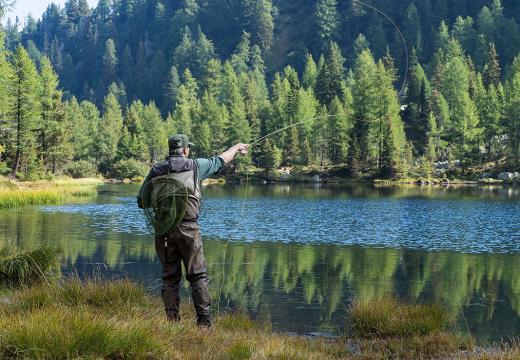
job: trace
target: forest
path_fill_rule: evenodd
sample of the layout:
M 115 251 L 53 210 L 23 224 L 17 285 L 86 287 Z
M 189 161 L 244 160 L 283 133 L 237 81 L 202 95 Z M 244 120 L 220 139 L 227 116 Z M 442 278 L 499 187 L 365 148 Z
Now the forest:
M 512 171 L 520 169 L 520 9 L 513 0 L 416 0 L 412 1 L 260 0 L 186 0 L 175 2 L 152 0 L 102 0 L 92 9 L 85 0 L 68 0 L 63 8 L 51 4 L 39 19 L 29 16 L 23 22 L 7 20 L 0 30 L 0 173 L 25 180 L 41 179 L 64 173 L 76 177 L 101 175 L 122 178 L 143 176 L 151 164 L 167 156 L 167 137 L 179 132 L 192 136 L 197 156 L 213 155 L 236 142 L 252 142 L 274 131 L 289 127 L 255 146 L 249 157 L 240 160 L 238 168 L 252 165 L 269 171 L 279 167 L 343 165 L 351 178 L 443 177 L 446 169 L 463 175 L 486 163 Z

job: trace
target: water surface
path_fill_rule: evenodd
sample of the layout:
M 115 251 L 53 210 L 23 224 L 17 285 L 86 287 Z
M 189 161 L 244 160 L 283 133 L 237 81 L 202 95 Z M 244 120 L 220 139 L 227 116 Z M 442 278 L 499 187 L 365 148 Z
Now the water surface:
M 444 304 L 456 319 L 459 331 L 467 331 L 461 313 L 465 315 L 471 333 L 482 341 L 491 341 L 520 334 L 520 190 L 509 188 L 329 187 L 288 185 L 252 187 L 211 186 L 204 189 L 204 203 L 201 221 L 204 238 L 204 247 L 211 279 L 211 291 L 215 303 L 222 286 L 221 309 L 245 309 L 255 318 L 270 321 L 276 330 L 302 333 L 317 332 L 340 333 L 344 328 L 346 307 L 355 298 L 377 298 L 393 294 L 411 303 L 435 302 Z M 109 276 L 126 276 L 145 281 L 154 292 L 160 287 L 160 268 L 155 255 L 152 238 L 149 234 L 141 212 L 135 205 L 136 185 L 106 185 L 99 187 L 98 196 L 89 203 L 58 206 L 36 206 L 0 211 L 0 239 L 16 240 L 21 246 L 58 245 L 62 248 L 62 268 L 65 273 L 76 271 L 84 275 L 99 273 Z M 226 262 L 222 261 L 227 243 Z

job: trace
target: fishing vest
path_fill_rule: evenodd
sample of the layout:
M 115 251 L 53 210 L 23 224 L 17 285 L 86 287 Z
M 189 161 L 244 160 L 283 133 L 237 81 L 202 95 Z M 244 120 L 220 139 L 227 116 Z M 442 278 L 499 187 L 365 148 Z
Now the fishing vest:
M 186 211 L 182 222 L 197 222 L 199 217 L 200 209 L 202 205 L 202 195 L 198 178 L 196 161 L 182 157 L 173 157 L 168 159 L 168 174 L 157 176 L 152 179 L 154 192 L 161 192 L 161 179 L 166 178 L 174 179 L 184 185 L 188 191 L 188 202 L 186 206 Z

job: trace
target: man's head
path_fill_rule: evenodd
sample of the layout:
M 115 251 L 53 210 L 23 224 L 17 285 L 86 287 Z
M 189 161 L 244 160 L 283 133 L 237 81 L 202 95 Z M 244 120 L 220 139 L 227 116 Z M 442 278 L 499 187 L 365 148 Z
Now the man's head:
M 168 142 L 169 148 L 169 156 L 176 156 L 174 155 L 180 156 L 189 157 L 190 147 L 194 145 L 193 143 L 189 142 L 188 137 L 183 134 L 177 134 L 169 138 Z

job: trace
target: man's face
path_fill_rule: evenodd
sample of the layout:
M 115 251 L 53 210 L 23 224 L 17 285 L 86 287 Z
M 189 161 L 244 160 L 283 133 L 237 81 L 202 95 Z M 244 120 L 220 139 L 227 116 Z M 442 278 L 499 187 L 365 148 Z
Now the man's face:
M 189 157 L 190 151 L 190 147 L 188 146 L 187 145 L 184 149 L 183 153 L 185 158 Z

